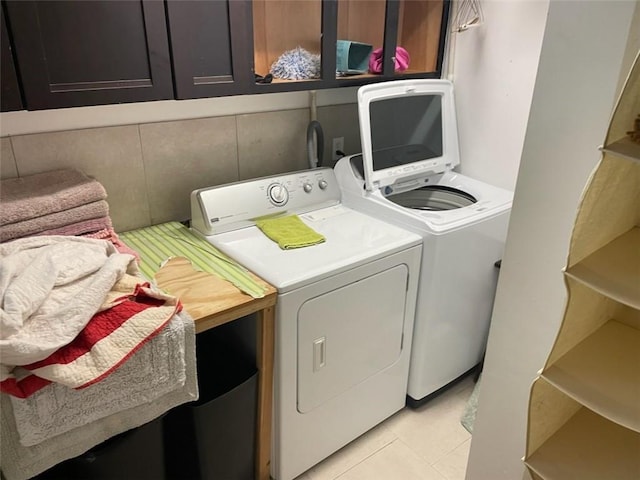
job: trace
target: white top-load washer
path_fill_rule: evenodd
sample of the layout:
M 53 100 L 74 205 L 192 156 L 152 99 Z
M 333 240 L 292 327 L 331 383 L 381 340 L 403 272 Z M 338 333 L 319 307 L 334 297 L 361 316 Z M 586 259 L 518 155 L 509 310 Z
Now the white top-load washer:
M 291 480 L 405 406 L 406 391 L 421 251 L 420 236 L 341 205 L 341 194 L 332 169 L 320 168 L 196 190 L 192 194 L 192 227 L 214 245 L 277 288 L 275 343 L 273 448 L 271 458 L 271 476 L 278 480 Z M 325 237 L 325 243 L 285 251 L 255 226 L 254 218 L 283 213 L 297 214 L 303 222 Z
M 340 158 L 334 169 L 343 194 L 343 204 L 417 233 L 423 238 L 423 250 L 408 390 L 408 404 L 415 407 L 432 397 L 472 369 L 481 361 L 488 333 L 498 272 L 496 262 L 501 259 L 512 201 L 512 193 L 457 173 L 453 170 L 460 162 L 452 83 L 444 80 L 408 80 L 381 83 L 361 87 L 357 93 L 363 154 Z

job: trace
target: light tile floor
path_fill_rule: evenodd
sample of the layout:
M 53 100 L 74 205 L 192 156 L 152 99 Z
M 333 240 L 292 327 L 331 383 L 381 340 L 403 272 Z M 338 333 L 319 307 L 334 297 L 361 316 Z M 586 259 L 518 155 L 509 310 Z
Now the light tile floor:
M 464 480 L 471 439 L 471 435 L 467 431 L 459 422 L 474 387 L 473 376 L 470 376 L 416 410 L 405 408 L 329 457 L 300 476 L 295 480 Z

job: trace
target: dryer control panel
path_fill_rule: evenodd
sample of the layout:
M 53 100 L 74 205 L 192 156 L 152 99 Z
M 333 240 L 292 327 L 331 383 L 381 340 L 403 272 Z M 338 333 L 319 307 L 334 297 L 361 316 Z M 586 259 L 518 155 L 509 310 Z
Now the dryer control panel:
M 267 216 L 291 213 L 299 214 L 340 203 L 341 193 L 332 168 L 319 168 L 259 178 L 196 190 L 191 193 L 191 204 L 192 226 L 205 236 L 246 227 L 254 224 L 255 219 Z

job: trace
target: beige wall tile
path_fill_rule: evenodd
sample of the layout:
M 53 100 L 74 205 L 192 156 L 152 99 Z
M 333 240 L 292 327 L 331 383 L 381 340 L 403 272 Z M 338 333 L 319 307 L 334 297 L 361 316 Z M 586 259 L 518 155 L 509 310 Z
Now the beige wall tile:
M 299 170 L 308 168 L 306 134 L 309 117 L 308 108 L 282 111 L 148 124 L 65 131 L 1 138 L 0 178 L 7 178 L 32 174 L 64 167 L 75 167 L 98 179 L 108 191 L 111 216 L 118 232 L 172 220 L 185 220 L 190 217 L 189 193 L 195 189 L 240 180 Z M 331 138 L 344 135 L 346 153 L 360 152 L 356 104 L 320 107 L 317 115 L 325 133 L 325 158 L 331 159 Z
M 238 136 L 239 179 L 248 179 L 309 168 L 306 153 L 306 131 L 309 120 L 309 111 L 305 109 L 242 115 L 237 115 Z
M 359 153 L 362 151 L 360 140 L 360 135 L 357 104 L 347 104 L 322 107 L 318 108 L 317 117 L 322 126 L 324 137 L 324 145 L 323 166 L 333 167 L 336 163 L 332 159 L 332 139 L 336 137 L 344 137 L 344 153 L 348 155 Z
M 0 178 L 14 178 L 18 176 L 17 168 L 11 144 L 11 139 L 7 137 L 0 139 Z
M 12 138 L 15 158 L 21 176 L 67 167 L 75 167 L 100 181 L 107 191 L 111 217 L 117 232 L 149 225 L 150 220 L 139 135 L 137 126 L 122 126 L 18 136 Z
M 175 220 L 182 221 L 190 218 L 190 193 L 195 189 L 231 182 L 238 180 L 238 164 L 236 126 L 235 117 L 219 117 L 140 125 L 140 133 L 152 224 Z

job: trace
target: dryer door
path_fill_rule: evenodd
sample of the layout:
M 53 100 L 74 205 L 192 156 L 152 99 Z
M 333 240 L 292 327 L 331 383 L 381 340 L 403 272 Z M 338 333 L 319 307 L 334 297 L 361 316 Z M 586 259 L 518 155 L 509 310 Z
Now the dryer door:
M 405 265 L 397 265 L 391 268 L 306 301 L 298 311 L 298 376 L 297 407 L 299 412 L 306 413 L 388 367 L 397 361 L 401 353 L 408 270 Z

